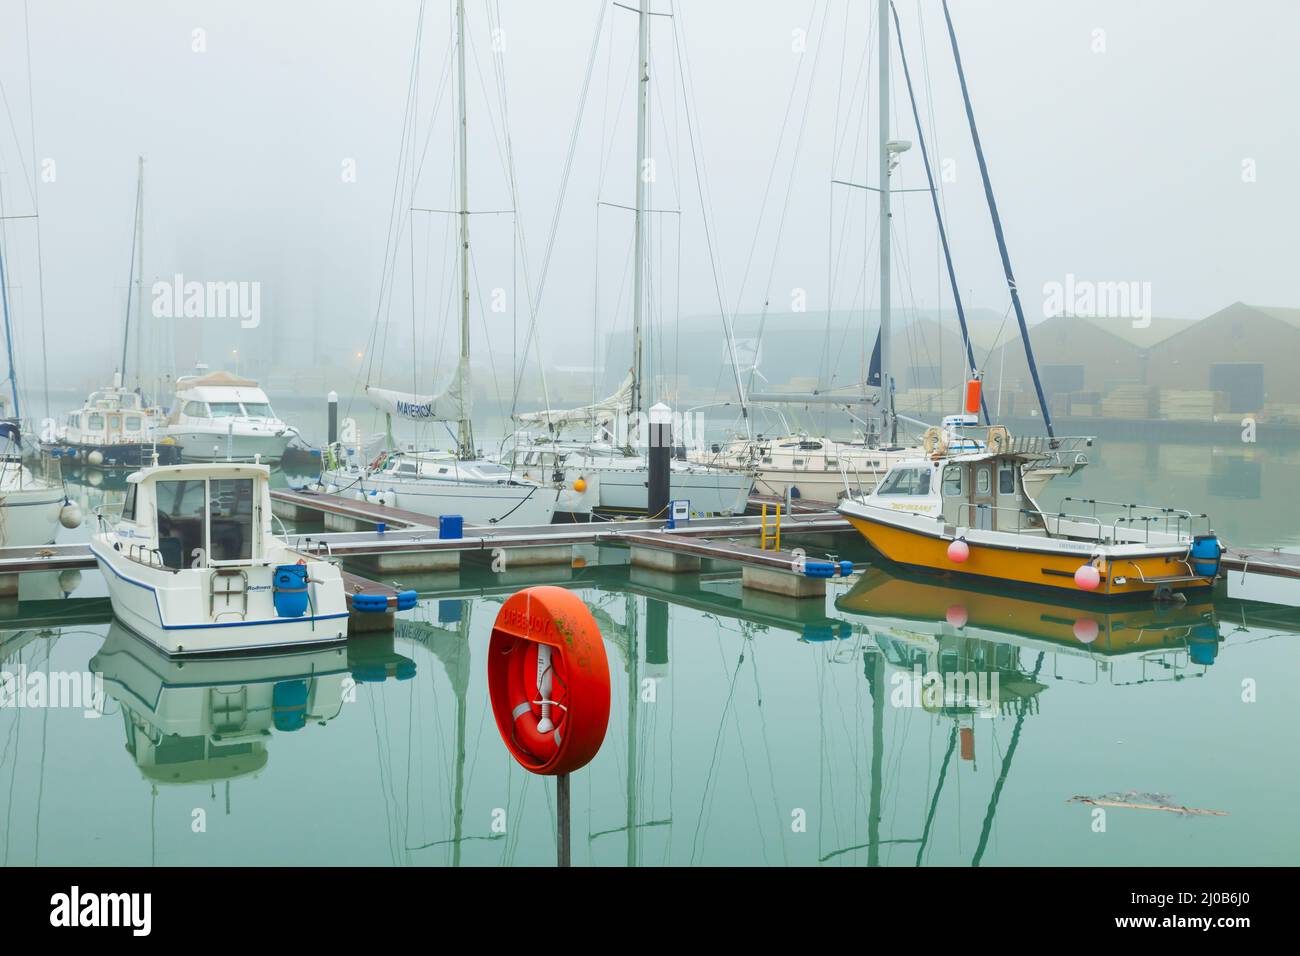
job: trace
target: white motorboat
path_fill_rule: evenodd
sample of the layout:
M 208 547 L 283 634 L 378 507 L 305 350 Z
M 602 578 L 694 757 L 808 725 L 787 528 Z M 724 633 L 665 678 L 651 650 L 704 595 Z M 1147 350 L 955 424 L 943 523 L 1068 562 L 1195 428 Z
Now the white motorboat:
M 428 516 L 459 515 L 470 525 L 538 525 L 551 523 L 563 490 L 559 486 L 525 478 L 500 464 L 481 459 L 461 459 L 453 455 L 413 452 L 391 452 L 382 455 L 368 466 L 338 462 L 345 454 L 336 446 L 329 451 L 335 465 L 322 471 L 321 483 L 325 490 Z
M 101 528 L 89 545 L 106 580 L 115 617 L 168 654 L 199 654 L 329 643 L 346 639 L 348 610 L 340 572 L 333 564 L 300 555 L 272 532 L 268 466 L 260 464 L 223 463 L 152 466 L 130 475 L 121 518 L 110 526 L 101 515 Z
M 180 446 L 185 461 L 252 461 L 257 458 L 270 462 L 280 460 L 297 431 L 275 415 L 267 396 L 254 380 L 239 377 L 224 371 L 207 372 L 200 366 L 200 374 L 182 377 L 177 380 L 175 398 L 166 422 L 156 430 L 160 440 L 172 440 Z

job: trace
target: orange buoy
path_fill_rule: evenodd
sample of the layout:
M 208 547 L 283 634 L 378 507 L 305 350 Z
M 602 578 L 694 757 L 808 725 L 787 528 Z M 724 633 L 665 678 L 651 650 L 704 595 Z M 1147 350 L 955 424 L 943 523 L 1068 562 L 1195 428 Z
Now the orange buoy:
M 587 488 L 587 484 L 584 478 L 580 477 L 573 482 L 573 489 L 579 493 L 583 493 Z
M 976 415 L 980 412 L 981 396 L 981 380 L 977 377 L 969 380 L 966 385 L 964 411 L 968 414 Z
M 566 774 L 587 764 L 599 750 L 607 728 L 610 705 L 610 677 L 605 645 L 590 610 L 575 593 L 551 585 L 520 590 L 505 601 L 494 623 L 488 649 L 488 685 L 494 716 L 507 749 L 526 770 L 543 775 Z

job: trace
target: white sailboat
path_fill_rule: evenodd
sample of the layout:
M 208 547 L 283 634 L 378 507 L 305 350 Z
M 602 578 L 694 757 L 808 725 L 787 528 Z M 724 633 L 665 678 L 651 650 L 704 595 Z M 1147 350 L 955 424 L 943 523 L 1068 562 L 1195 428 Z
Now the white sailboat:
M 13 417 L 6 415 L 4 404 L 0 399 L 0 547 L 20 547 L 53 544 L 60 524 L 73 529 L 80 524 L 80 510 L 65 494 L 57 462 L 33 457 L 40 466 L 29 466 L 25 460 L 6 271 L 4 237 L 0 233 L 0 311 L 2 315 L 9 370 L 8 378 L 13 402 Z
M 892 138 L 891 81 L 890 3 L 881 0 L 877 3 L 878 187 L 865 187 L 877 193 L 879 208 L 879 331 L 866 380 L 856 394 L 830 390 L 807 394 L 759 393 L 742 394 L 742 407 L 749 403 L 842 407 L 858 420 L 854 408 L 873 409 L 879 420 L 851 441 L 805 432 L 740 437 L 691 454 L 694 461 L 756 468 L 758 475 L 756 488 L 762 493 L 832 502 L 853 494 L 869 494 L 895 465 L 927 455 L 925 435 L 937 434 L 939 429 L 899 414 L 895 407 L 895 380 L 892 367 L 891 230 L 893 193 L 901 191 L 891 183 L 902 155 L 912 149 L 911 141 Z M 1039 395 L 1049 435 L 1032 449 L 1039 457 L 1024 468 L 1023 478 L 1027 491 L 1036 495 L 1052 478 L 1073 473 L 1088 463 L 1084 449 L 1092 445 L 1091 437 L 1055 438 L 1041 389 Z M 900 33 L 899 52 L 929 188 L 919 190 L 930 194 L 971 376 L 977 380 L 981 377 L 967 333 L 966 323 L 934 180 Z M 973 405 L 968 394 L 960 423 L 946 418 L 942 428 L 977 423 L 982 405 L 977 388 Z M 900 444 L 900 419 L 915 433 Z M 1035 366 L 1026 331 L 1023 337 L 1031 370 Z M 1017 297 L 1003 253 L 1011 296 Z
M 465 12 L 463 0 L 457 0 L 456 13 L 458 106 L 457 132 L 460 316 L 458 365 L 449 385 L 434 394 L 422 395 L 366 385 L 366 395 L 374 406 L 388 415 L 415 422 L 458 422 L 456 452 L 389 450 L 370 462 L 358 461 L 356 453 L 337 445 L 329 450 L 320 481 L 325 490 L 382 502 L 389 506 L 430 516 L 459 515 L 469 524 L 537 525 L 551 523 L 562 488 L 551 482 L 524 478 L 501 464 L 482 459 L 475 444 L 472 425 L 470 361 L 470 263 L 468 162 L 465 67 Z
M 516 414 L 515 419 L 523 425 L 546 425 L 546 434 L 532 438 L 518 434 L 504 455 L 512 467 L 562 472 L 569 487 L 581 490 L 576 506 L 583 507 L 594 499 L 594 507 L 613 512 L 638 513 L 647 511 L 649 496 L 649 464 L 644 449 L 649 435 L 633 434 L 645 413 L 642 349 L 645 296 L 646 220 L 647 216 L 646 175 L 650 80 L 648 0 L 641 0 L 638 8 L 637 113 L 633 261 L 632 320 L 633 355 L 628 376 L 615 394 L 584 408 Z M 743 514 L 755 479 L 752 468 L 747 465 L 723 467 L 675 457 L 670 464 L 669 498 L 687 501 L 693 516 Z M 562 440 L 559 436 L 563 426 L 589 425 L 594 432 L 588 440 Z M 612 441 L 612 422 L 625 414 L 628 427 L 622 441 Z

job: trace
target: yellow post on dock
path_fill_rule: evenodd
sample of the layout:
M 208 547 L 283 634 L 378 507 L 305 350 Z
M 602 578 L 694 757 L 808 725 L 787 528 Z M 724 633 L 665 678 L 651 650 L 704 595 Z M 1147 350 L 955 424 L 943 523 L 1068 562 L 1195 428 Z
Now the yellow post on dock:
M 773 531 L 769 535 L 768 504 L 764 503 L 761 509 L 760 550 L 768 550 L 768 543 L 772 543 L 771 550 L 780 551 L 780 536 L 781 506 L 778 502 L 774 507 L 774 514 Z

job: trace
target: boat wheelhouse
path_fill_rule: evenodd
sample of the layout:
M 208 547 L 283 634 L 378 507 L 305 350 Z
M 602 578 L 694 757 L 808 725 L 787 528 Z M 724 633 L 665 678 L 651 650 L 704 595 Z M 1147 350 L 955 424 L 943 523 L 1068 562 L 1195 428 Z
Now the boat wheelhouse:
M 239 377 L 224 371 L 215 371 L 177 379 L 175 398 L 166 423 L 158 428 L 159 437 L 177 442 L 186 461 L 251 461 L 257 458 L 270 462 L 280 460 L 297 431 L 275 415 L 267 396 L 254 380 Z
M 1024 475 L 1045 457 L 1019 448 L 1003 426 L 991 426 L 982 437 L 973 437 L 969 428 L 947 428 L 927 433 L 926 456 L 895 465 L 870 495 L 842 500 L 839 511 L 887 560 L 906 567 L 971 576 L 1007 584 L 1110 597 L 1143 595 L 1159 597 L 1211 587 L 1217 576 L 1222 548 L 1205 515 L 1166 507 L 1077 498 L 1088 513 L 1072 514 L 1062 510 L 1045 512 L 1026 489 Z
M 90 547 L 106 579 L 115 617 L 168 654 L 195 654 L 319 644 L 346 639 L 348 611 L 340 571 L 331 563 L 303 556 L 273 533 L 268 467 L 260 464 L 221 463 L 154 466 L 130 475 L 121 518 L 112 524 L 100 514 L 101 530 L 93 536 Z

